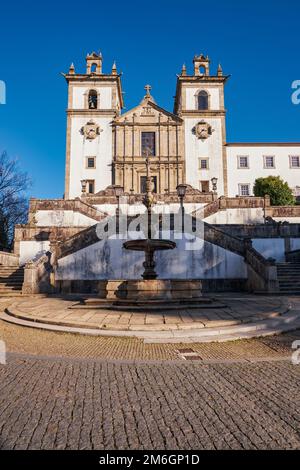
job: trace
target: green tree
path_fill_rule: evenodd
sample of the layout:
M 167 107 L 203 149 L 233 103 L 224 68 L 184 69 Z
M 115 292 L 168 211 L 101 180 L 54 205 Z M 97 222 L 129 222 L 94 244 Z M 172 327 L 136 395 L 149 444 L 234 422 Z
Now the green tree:
M 263 197 L 266 195 L 270 196 L 271 205 L 279 206 L 286 205 L 295 205 L 295 200 L 292 191 L 287 182 L 285 182 L 278 176 L 269 176 L 264 178 L 256 178 L 254 186 L 254 195 L 259 197 Z
M 15 224 L 21 224 L 27 222 L 28 203 L 26 195 L 26 192 L 31 183 L 28 175 L 20 170 L 17 160 L 11 160 L 5 152 L 0 155 L 0 250 L 12 248 Z

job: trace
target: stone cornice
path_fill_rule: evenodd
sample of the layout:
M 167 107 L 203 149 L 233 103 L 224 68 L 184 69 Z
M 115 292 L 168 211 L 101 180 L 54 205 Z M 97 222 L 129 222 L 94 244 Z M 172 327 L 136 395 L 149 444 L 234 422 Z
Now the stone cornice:
M 169 127 L 173 126 L 174 127 L 179 126 L 179 127 L 183 125 L 183 120 L 178 121 L 176 122 L 172 121 L 166 122 L 158 122 L 160 121 L 152 122 L 143 122 L 133 121 L 135 122 L 129 121 L 124 122 L 117 120 L 116 120 L 111 124 L 115 127 L 133 127 L 154 126 Z
M 288 147 L 299 146 L 300 148 L 300 142 L 285 142 L 270 143 L 272 142 L 264 143 L 265 142 L 257 143 L 253 142 L 251 143 L 226 143 L 227 148 L 228 147 Z
M 105 81 L 109 80 L 110 81 L 116 81 L 121 78 L 121 74 L 114 75 L 110 74 L 90 74 L 92 75 L 86 74 L 63 74 L 63 75 L 68 82 L 73 81 L 83 81 L 89 83 L 87 82 Z
M 227 111 L 227 110 L 223 109 L 225 110 L 208 110 L 204 111 L 194 110 L 182 110 L 180 114 L 180 116 L 186 116 L 197 117 L 200 119 L 206 117 L 216 117 L 225 116 Z
M 86 83 L 88 87 L 88 85 L 92 85 L 98 82 L 116 82 L 117 84 L 119 95 L 121 110 L 124 106 L 124 102 L 123 98 L 121 78 L 121 74 L 114 75 L 108 74 L 90 74 L 92 75 L 84 74 L 62 74 L 66 80 L 68 84 L 75 83 Z
M 230 77 L 230 75 L 218 76 L 187 76 L 177 75 L 176 91 L 174 103 L 174 114 L 179 115 L 178 110 L 179 101 L 179 97 L 181 93 L 182 85 L 185 83 L 198 85 L 201 84 L 219 84 L 223 86 L 227 81 Z
M 100 115 L 101 116 L 107 116 L 115 118 L 117 114 L 118 113 L 114 110 L 108 109 L 98 109 L 94 110 L 88 109 L 67 109 L 66 111 L 67 115 L 73 115 L 86 117 L 87 116 L 93 116 L 95 117 Z
M 177 75 L 177 78 L 179 82 L 194 82 L 198 84 L 199 83 L 208 83 L 212 82 L 217 83 L 217 82 L 221 83 L 225 83 L 229 79 L 231 75 L 217 76 L 202 75 L 198 76 L 194 76 Z
M 185 161 L 184 157 L 174 155 L 170 156 L 151 157 L 151 165 L 155 166 L 156 165 L 162 165 L 175 164 L 180 163 L 178 164 L 183 164 Z M 113 161 L 116 164 L 120 165 L 127 164 L 125 165 L 130 165 L 134 162 L 135 165 L 141 165 L 145 168 L 145 157 L 141 156 L 133 156 L 135 157 L 129 156 L 116 156 Z

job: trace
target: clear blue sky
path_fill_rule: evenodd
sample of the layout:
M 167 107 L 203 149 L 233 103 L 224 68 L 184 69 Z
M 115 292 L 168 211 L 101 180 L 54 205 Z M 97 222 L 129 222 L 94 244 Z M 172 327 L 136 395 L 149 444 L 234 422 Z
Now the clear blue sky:
M 191 72 L 193 55 L 201 52 L 210 55 L 213 72 L 221 61 L 224 73 L 233 75 L 226 87 L 227 127 L 227 141 L 300 141 L 300 107 L 291 103 L 291 82 L 300 78 L 300 0 L 253 0 L 249 1 L 223 0 L 204 2 L 199 0 L 105 1 L 84 2 L 57 0 L 38 2 L 14 0 L 1 5 L 0 58 L 0 79 L 7 83 L 7 105 L 0 105 L 0 151 L 6 150 L 11 157 L 18 157 L 21 165 L 33 178 L 32 196 L 44 198 L 61 197 L 64 191 L 65 140 L 67 91 L 65 81 L 59 72 L 66 72 L 72 60 L 78 72 L 83 72 L 86 52 L 102 50 L 104 71 L 110 71 L 114 59 L 122 72 L 126 109 L 135 106 L 143 96 L 145 83 L 151 83 L 153 95 L 160 106 L 172 110 L 177 75 L 184 61 Z

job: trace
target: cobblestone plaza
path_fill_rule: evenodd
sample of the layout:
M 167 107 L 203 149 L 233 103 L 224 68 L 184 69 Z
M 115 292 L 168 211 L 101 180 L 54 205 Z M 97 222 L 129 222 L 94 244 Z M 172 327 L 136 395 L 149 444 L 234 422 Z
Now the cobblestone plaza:
M 300 368 L 291 361 L 292 343 L 300 337 L 300 331 L 269 337 L 221 343 L 169 344 L 146 344 L 138 338 L 98 337 L 49 331 L 37 330 L 0 321 L 0 335 L 7 347 L 7 363 L 0 366 L 0 449 L 177 449 L 300 449 L 299 381 Z

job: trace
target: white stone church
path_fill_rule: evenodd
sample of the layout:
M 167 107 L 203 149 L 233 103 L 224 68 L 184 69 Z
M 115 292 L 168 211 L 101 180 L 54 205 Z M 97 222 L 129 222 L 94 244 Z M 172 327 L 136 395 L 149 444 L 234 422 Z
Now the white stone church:
M 76 73 L 73 63 L 65 77 L 68 87 L 65 194 L 63 199 L 30 199 L 29 223 L 15 227 L 14 252 L 1 261 L 25 267 L 25 277 L 22 289 L 24 293 L 56 292 L 61 293 L 104 293 L 108 284 L 117 291 L 125 280 L 141 278 L 143 260 L 140 253 L 127 251 L 118 237 L 100 238 L 96 225 L 127 213 L 133 220 L 146 212 L 143 203 L 146 190 L 147 160 L 155 202 L 152 212 L 178 214 L 180 209 L 180 199 L 176 189 L 179 185 L 185 185 L 184 209 L 194 225 L 199 219 L 203 222 L 202 245 L 197 249 L 188 251 L 185 247 L 186 234 L 178 241 L 175 228 L 168 238 L 176 240 L 175 250 L 161 252 L 156 259 L 159 279 L 201 280 L 203 291 L 251 291 L 255 290 L 277 292 L 288 288 L 280 278 L 281 264 L 300 256 L 300 206 L 271 206 L 269 197 L 253 197 L 253 183 L 258 176 L 280 175 L 298 195 L 300 183 L 300 143 L 228 144 L 226 137 L 226 111 L 224 101 L 224 88 L 228 78 L 219 64 L 216 74 L 211 74 L 209 58 L 201 55 L 194 57 L 192 75 L 184 65 L 177 79 L 176 92 L 173 112 L 163 109 L 155 102 L 150 85 L 146 85 L 144 96 L 136 107 L 122 113 L 124 105 L 121 78 L 114 63 L 110 74 L 103 71 L 101 54 L 87 54 L 85 73 Z M 300 291 L 300 280 L 295 287 Z
M 121 185 L 126 193 L 142 193 L 145 182 L 145 151 L 149 151 L 152 161 L 155 192 L 162 194 L 173 192 L 179 183 L 185 183 L 204 193 L 213 191 L 212 181 L 216 182 L 217 194 L 232 197 L 253 195 L 253 184 L 257 177 L 279 175 L 287 182 L 296 195 L 300 194 L 300 143 L 226 143 L 226 110 L 224 100 L 225 85 L 229 77 L 224 75 L 220 64 L 215 75 L 210 72 L 210 59 L 202 55 L 195 56 L 193 62 L 193 73 L 189 74 L 185 66 L 177 77 L 176 91 L 173 113 L 159 107 L 150 93 L 151 86 L 146 86 L 146 94 L 139 105 L 122 114 L 124 104 L 121 79 L 114 64 L 110 73 L 103 72 L 101 55 L 93 53 L 86 57 L 86 74 L 76 73 L 73 63 L 65 77 L 68 84 L 67 141 L 65 199 L 71 199 L 86 194 L 96 194 L 111 185 Z

